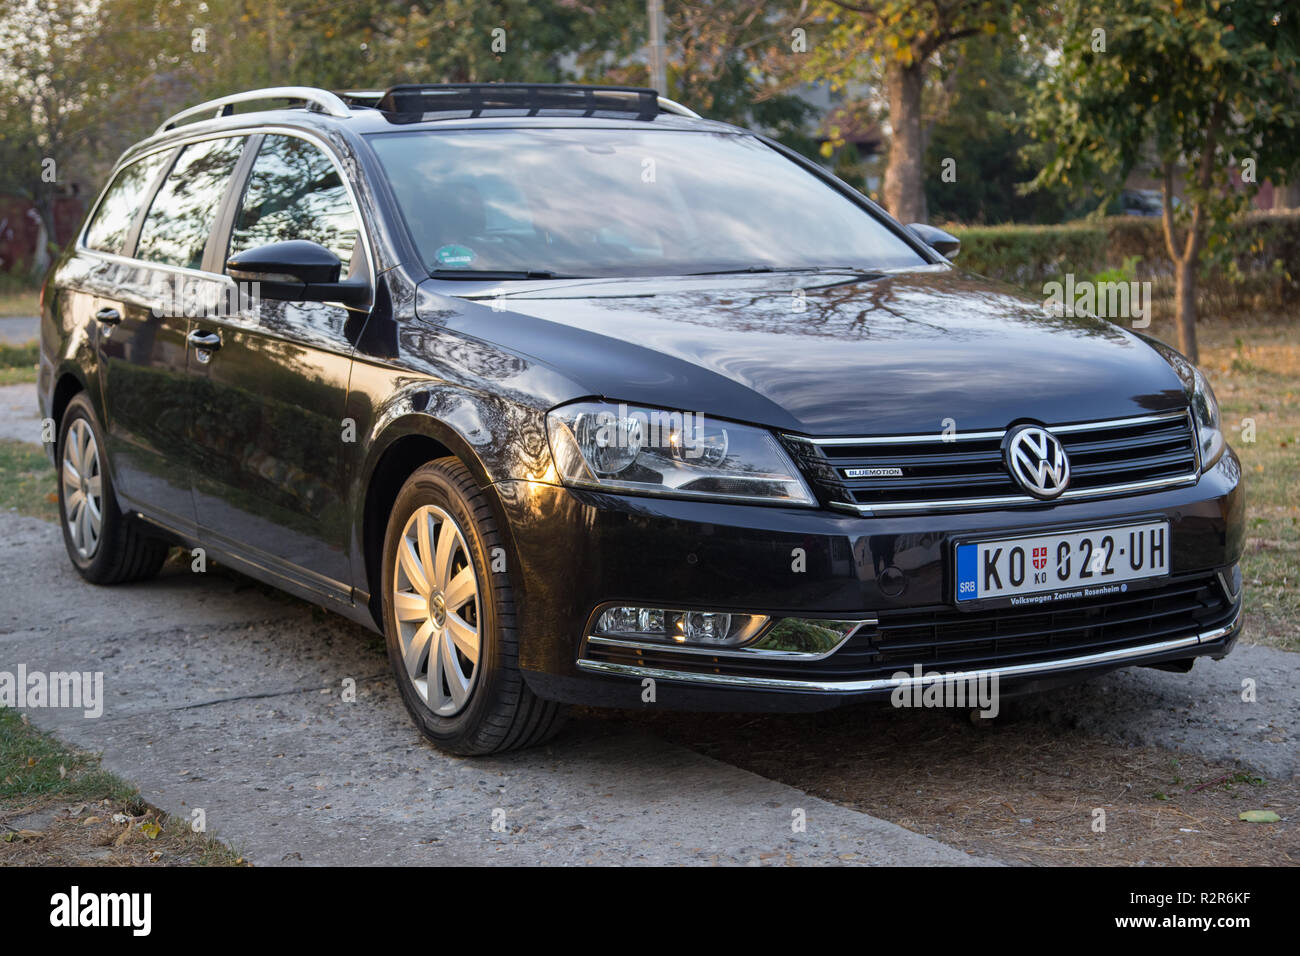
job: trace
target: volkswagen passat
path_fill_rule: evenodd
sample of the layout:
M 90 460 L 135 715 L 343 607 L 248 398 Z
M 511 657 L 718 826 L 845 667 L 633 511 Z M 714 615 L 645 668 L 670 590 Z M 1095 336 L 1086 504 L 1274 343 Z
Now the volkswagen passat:
M 911 690 L 935 679 L 997 678 L 1003 692 L 1033 690 L 1131 663 L 1186 670 L 1199 655 L 1226 655 L 1240 630 L 1244 490 L 1206 378 L 1174 350 L 1103 320 L 1046 315 L 1041 302 L 953 268 L 957 240 L 927 226 L 905 227 L 819 168 L 762 136 L 701 118 L 645 89 L 505 85 L 408 87 L 342 96 L 303 87 L 252 91 L 184 111 L 122 157 L 80 235 L 55 264 L 43 294 L 39 402 L 56 425 L 60 512 L 69 557 L 85 579 L 105 584 L 149 577 L 178 542 L 384 633 L 400 694 L 422 732 L 445 749 L 474 755 L 536 743 L 555 733 L 563 703 L 715 709 L 817 709 Z M 235 112 L 235 105 L 276 97 L 288 107 Z

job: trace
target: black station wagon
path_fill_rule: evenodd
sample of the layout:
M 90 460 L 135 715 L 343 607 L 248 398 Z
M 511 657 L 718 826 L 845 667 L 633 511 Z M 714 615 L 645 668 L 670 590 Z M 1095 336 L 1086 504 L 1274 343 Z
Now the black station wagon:
M 79 237 L 54 265 L 43 293 L 39 397 L 55 427 L 62 522 L 69 557 L 86 580 L 106 584 L 149 577 L 179 543 L 384 633 L 401 696 L 422 731 L 444 749 L 474 755 L 537 743 L 553 735 L 565 703 L 731 710 L 810 710 L 911 691 L 936 680 L 996 679 L 1003 693 L 1028 692 L 1132 663 L 1185 671 L 1199 655 L 1226 655 L 1240 630 L 1244 489 L 1207 380 L 1177 351 L 1099 318 L 1047 315 L 1041 301 L 955 269 L 956 239 L 924 225 L 905 226 L 812 163 L 761 135 L 702 118 L 648 89 L 507 84 L 403 87 L 343 95 L 299 86 L 238 94 L 181 112 L 121 158 Z M 287 101 L 286 108 L 233 112 L 258 99 Z

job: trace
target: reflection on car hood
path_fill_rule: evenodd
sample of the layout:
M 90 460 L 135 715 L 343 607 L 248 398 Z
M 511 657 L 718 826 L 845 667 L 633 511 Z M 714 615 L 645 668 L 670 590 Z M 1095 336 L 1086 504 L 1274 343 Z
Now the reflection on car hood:
M 1103 320 L 1046 316 L 1041 301 L 1003 285 L 940 266 L 883 274 L 787 273 L 669 278 L 564 280 L 524 283 L 425 283 L 419 311 L 452 329 L 529 356 L 570 380 L 575 394 L 689 410 L 815 435 L 898 434 L 938 431 L 951 418 L 959 431 L 1001 428 L 1023 418 L 1052 424 L 1133 416 L 1185 406 L 1181 382 L 1163 359 L 1136 336 Z

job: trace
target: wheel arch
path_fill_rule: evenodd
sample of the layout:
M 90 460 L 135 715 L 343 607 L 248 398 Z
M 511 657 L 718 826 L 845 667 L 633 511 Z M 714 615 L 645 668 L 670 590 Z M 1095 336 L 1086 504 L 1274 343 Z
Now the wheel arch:
M 382 579 L 382 551 L 389 514 L 402 486 L 414 471 L 428 462 L 443 457 L 454 457 L 465 465 L 487 497 L 496 517 L 502 540 L 513 556 L 513 539 L 490 475 L 483 461 L 466 439 L 447 423 L 427 414 L 414 413 L 392 420 L 374 440 L 363 471 L 364 479 L 354 526 L 355 556 L 360 562 L 359 583 L 364 585 L 370 613 L 378 630 L 383 631 L 381 583 Z

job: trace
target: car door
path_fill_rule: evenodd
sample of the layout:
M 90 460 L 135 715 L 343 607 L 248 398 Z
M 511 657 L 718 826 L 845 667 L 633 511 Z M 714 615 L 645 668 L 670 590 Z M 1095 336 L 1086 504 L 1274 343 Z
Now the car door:
M 191 306 L 215 284 L 229 281 L 201 269 L 218 210 L 237 163 L 244 137 L 224 137 L 198 141 L 158 152 L 138 161 L 140 180 L 167 167 L 165 176 L 154 176 L 139 217 L 119 250 L 124 255 L 108 257 L 96 283 L 95 314 L 99 328 L 97 345 L 109 449 L 118 494 L 129 504 L 185 533 L 193 533 L 195 521 L 189 469 L 188 337 Z M 99 241 L 92 227 L 87 243 Z
M 190 434 L 194 449 L 193 491 L 201 539 L 216 548 L 334 599 L 350 600 L 349 523 L 343 472 L 343 444 L 352 438 L 343 419 L 354 343 L 367 312 L 338 304 L 260 300 L 257 288 L 240 286 L 238 301 L 222 315 L 198 320 L 191 335 L 211 343 L 205 363 L 191 366 L 194 391 Z M 269 132 L 262 135 L 239 196 L 233 196 L 223 216 L 229 237 L 222 259 L 271 243 L 294 239 L 313 240 L 337 253 L 352 278 L 372 275 L 361 220 L 341 166 L 319 143 L 299 135 Z

